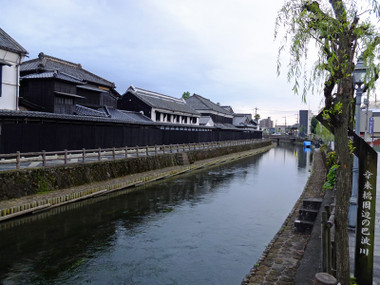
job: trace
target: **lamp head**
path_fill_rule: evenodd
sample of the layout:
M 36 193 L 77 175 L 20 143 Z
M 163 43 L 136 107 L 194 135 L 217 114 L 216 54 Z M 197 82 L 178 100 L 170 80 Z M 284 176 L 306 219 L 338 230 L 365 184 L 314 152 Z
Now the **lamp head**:
M 367 67 L 364 63 L 362 56 L 360 56 L 353 72 L 353 81 L 354 85 L 359 85 L 359 86 L 364 83 Z

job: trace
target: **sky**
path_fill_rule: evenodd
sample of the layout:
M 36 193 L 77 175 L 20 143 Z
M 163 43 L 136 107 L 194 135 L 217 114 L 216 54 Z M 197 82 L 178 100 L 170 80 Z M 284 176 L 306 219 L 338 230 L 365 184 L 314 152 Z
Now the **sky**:
M 81 64 L 83 68 L 114 83 L 118 92 L 123 95 L 130 85 L 178 98 L 185 92 L 196 93 L 216 103 L 231 106 L 235 113 L 257 113 L 263 118 L 271 117 L 275 124 L 280 125 L 297 123 L 299 110 L 310 109 L 315 115 L 323 106 L 322 95 L 308 93 L 306 104 L 302 100 L 301 95 L 293 95 L 292 84 L 287 82 L 286 69 L 282 69 L 279 77 L 276 72 L 277 57 L 280 42 L 274 40 L 275 19 L 283 1 L 275 0 L 258 1 L 246 0 L 95 0 L 62 0 L 58 1 L 44 0 L 0 0 L 1 6 L 0 27 L 11 36 L 29 52 L 27 60 L 36 58 L 40 52 L 65 60 Z

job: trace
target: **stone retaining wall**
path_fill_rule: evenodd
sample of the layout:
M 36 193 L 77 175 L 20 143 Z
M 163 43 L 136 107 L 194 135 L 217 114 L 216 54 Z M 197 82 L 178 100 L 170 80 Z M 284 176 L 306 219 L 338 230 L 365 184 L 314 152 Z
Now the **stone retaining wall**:
M 127 175 L 180 165 L 178 158 L 175 153 L 171 154 L 162 154 L 154 156 L 132 158 L 109 161 L 105 161 L 82 164 L 81 163 L 69 165 L 8 171 L 0 172 L 0 201 L 15 198 L 62 189 L 78 186 L 91 183 L 113 179 Z M 271 144 L 271 140 L 257 140 L 249 144 L 232 146 L 206 150 L 194 150 L 186 152 L 190 163 L 201 160 L 249 150 L 263 147 Z

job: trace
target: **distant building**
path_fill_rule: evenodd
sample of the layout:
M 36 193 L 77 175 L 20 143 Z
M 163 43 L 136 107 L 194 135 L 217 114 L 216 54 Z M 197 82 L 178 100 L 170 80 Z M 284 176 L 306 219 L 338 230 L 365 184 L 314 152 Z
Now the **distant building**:
M 376 138 L 380 138 L 380 109 L 377 105 L 376 107 L 378 108 L 369 109 L 368 111 L 364 109 L 365 110 L 361 110 L 360 117 L 360 134 L 366 138 L 367 139 L 372 137 Z M 370 125 L 370 121 L 372 121 L 371 126 Z
M 284 134 L 287 133 L 287 128 L 288 130 L 289 126 L 283 125 L 276 125 L 275 127 L 275 131 L 278 133 Z
M 190 125 L 199 125 L 200 114 L 189 106 L 184 99 L 179 99 L 166 95 L 132 86 L 130 86 L 120 99 L 118 103 L 118 108 L 124 110 L 140 112 L 150 119 L 154 122 Z
M 231 113 L 235 113 L 234 112 L 231 106 L 221 106 L 222 108 Z
M 252 119 L 252 114 L 246 114 L 238 113 L 234 113 L 233 121 L 233 125 L 236 127 L 246 129 L 257 130 L 257 125 L 258 125 L 256 121 Z
M 272 122 L 271 117 L 266 118 L 268 119 L 264 119 L 260 120 L 259 124 L 260 128 L 264 130 L 265 129 L 272 129 L 273 127 L 273 120 Z
M 309 136 L 311 133 L 311 128 L 312 112 L 309 110 L 300 110 L 299 113 L 299 136 Z
M 18 110 L 19 87 L 20 69 L 20 65 L 28 52 L 10 36 L 4 31 L 0 27 L 0 109 L 14 110 Z
M 193 109 L 195 110 L 203 116 L 207 116 L 211 117 L 216 127 L 223 128 L 234 128 L 233 123 L 233 119 L 234 115 L 229 111 L 228 111 L 222 107 L 208 99 L 194 93 L 193 95 L 186 99 L 186 103 Z

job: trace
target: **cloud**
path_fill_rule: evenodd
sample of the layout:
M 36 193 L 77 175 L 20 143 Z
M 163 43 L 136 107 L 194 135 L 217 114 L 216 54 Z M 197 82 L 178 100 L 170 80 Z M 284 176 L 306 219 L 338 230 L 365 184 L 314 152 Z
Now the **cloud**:
M 278 78 L 276 74 L 276 61 L 278 46 L 273 40 L 274 27 L 277 10 L 281 7 L 280 1 L 220 0 L 164 0 L 160 1 L 148 0 L 135 1 L 131 0 L 63 0 L 59 1 L 41 0 L 28 1 L 20 0 L 8 0 L 2 2 L 2 17 L 0 21 L 2 28 L 24 46 L 30 53 L 30 57 L 34 58 L 42 51 L 52 56 L 79 63 L 86 69 L 116 83 L 119 93 L 124 93 L 129 84 L 177 97 L 181 96 L 184 91 L 199 94 L 223 105 L 231 105 L 237 112 L 253 112 L 253 108 L 257 107 L 262 110 L 296 110 L 300 106 L 305 109 L 308 105 L 302 105 L 301 97 L 292 95 L 291 85 L 287 83 L 284 75 Z M 313 101 L 312 109 L 316 109 L 317 104 Z

